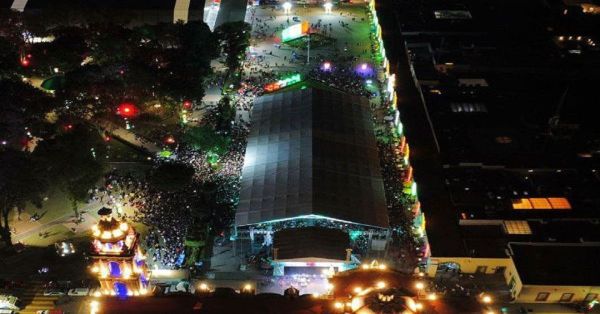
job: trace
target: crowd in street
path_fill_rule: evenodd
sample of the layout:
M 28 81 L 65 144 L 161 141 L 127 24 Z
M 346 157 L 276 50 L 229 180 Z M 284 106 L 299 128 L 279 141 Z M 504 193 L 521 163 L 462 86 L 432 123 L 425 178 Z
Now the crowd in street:
M 356 73 L 350 64 L 341 64 L 338 66 L 333 67 L 329 70 L 324 70 L 321 65 L 318 67 L 312 69 L 309 73 L 309 77 L 324 84 L 346 92 L 368 97 L 372 97 L 373 93 L 367 90 L 365 80 L 361 76 Z

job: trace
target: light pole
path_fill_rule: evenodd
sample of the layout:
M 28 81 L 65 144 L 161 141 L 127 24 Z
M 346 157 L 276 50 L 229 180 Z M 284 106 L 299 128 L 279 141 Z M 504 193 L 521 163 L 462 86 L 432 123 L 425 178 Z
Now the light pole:
M 307 36 L 308 41 L 307 42 L 307 64 L 310 64 L 310 29 Z
M 334 5 L 330 2 L 326 2 L 324 5 L 326 15 L 327 14 L 331 14 L 332 12 L 332 7 Z
M 290 2 L 286 2 L 283 4 L 284 12 L 287 16 L 288 15 L 290 14 L 292 5 Z

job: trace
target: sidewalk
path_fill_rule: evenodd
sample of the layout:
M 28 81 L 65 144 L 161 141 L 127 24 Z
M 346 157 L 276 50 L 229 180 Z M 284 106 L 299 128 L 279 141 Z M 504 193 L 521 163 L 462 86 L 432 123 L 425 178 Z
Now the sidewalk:
M 499 311 L 499 313 L 516 314 L 526 313 L 545 314 L 568 314 L 583 313 L 581 312 L 577 312 L 574 306 L 565 305 L 561 304 L 548 304 L 526 303 L 516 303 L 512 304 L 506 304 L 501 307 L 507 311 Z M 597 307 L 591 311 L 586 313 L 600 313 L 600 307 Z
M 42 224 L 38 222 L 30 222 L 27 220 L 23 221 L 17 228 L 17 233 L 12 236 L 13 242 L 23 241 L 24 239 L 41 232 L 55 225 L 62 225 L 71 230 L 71 228 L 76 228 L 75 233 L 87 232 L 91 226 L 93 224 L 98 220 L 93 214 L 97 209 L 101 207 L 101 204 L 95 202 L 86 205 L 86 206 L 80 209 L 80 212 L 86 212 L 82 214 L 85 220 L 83 223 L 75 224 L 74 221 L 73 212 L 69 212 L 46 223 Z

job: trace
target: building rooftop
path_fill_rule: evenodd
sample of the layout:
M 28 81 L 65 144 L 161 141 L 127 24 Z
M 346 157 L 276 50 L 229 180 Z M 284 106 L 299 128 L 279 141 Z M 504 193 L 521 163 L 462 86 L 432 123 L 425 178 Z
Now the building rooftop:
M 256 99 L 252 112 L 252 122 L 242 172 L 240 201 L 236 214 L 236 224 L 240 226 L 310 215 L 332 218 L 354 223 L 387 228 L 388 221 L 385 197 L 371 115 L 367 99 L 332 90 L 311 87 L 266 95 Z
M 562 244 L 518 243 L 511 243 L 510 247 L 515 265 L 523 284 L 536 285 L 592 286 L 600 286 L 600 272 L 597 271 L 597 261 L 600 260 L 600 245 Z

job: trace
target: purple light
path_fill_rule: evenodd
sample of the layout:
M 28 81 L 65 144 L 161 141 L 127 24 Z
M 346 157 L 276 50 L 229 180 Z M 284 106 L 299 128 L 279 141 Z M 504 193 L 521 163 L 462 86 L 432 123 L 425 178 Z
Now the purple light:
M 374 71 L 372 67 L 367 63 L 363 63 L 359 65 L 358 65 L 355 70 L 358 75 L 362 77 L 371 77 L 374 75 Z
M 109 262 L 110 274 L 113 277 L 120 277 L 121 275 L 119 262 Z
M 331 68 L 332 66 L 330 62 L 324 62 L 322 65 L 321 69 L 324 71 L 331 71 Z

